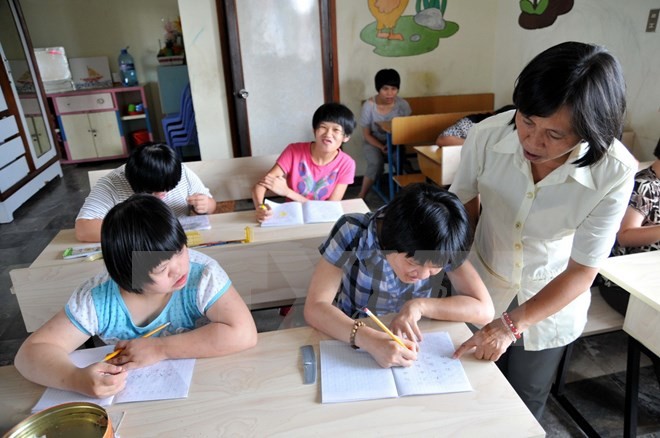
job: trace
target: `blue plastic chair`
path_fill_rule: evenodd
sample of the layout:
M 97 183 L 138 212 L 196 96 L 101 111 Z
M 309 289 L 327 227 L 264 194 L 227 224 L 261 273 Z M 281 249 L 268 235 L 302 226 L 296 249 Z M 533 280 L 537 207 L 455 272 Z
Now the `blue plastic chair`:
M 182 93 L 181 104 L 179 113 L 174 114 L 164 117 L 162 121 L 164 133 L 170 132 L 174 130 L 179 130 L 185 128 L 185 120 L 186 114 L 190 111 L 194 111 L 192 104 L 192 98 L 189 83 L 184 89 Z
M 194 110 L 190 87 L 189 83 L 184 89 L 182 95 L 180 112 L 163 118 L 163 129 L 166 139 L 167 144 L 176 150 L 182 156 L 181 148 L 187 146 L 198 146 L 198 140 L 196 127 Z

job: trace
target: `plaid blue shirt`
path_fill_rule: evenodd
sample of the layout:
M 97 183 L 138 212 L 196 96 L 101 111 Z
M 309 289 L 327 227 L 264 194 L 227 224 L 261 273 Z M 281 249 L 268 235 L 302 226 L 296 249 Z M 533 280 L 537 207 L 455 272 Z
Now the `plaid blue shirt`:
M 322 257 L 331 264 L 342 269 L 342 282 L 336 299 L 338 307 L 347 315 L 353 317 L 367 317 L 362 310 L 366 305 L 374 313 L 378 315 L 398 312 L 406 301 L 415 298 L 429 298 L 434 289 L 438 290 L 443 276 L 439 275 L 410 284 L 399 280 L 380 248 L 376 231 L 376 219 L 380 213 L 380 209 L 374 213 L 344 215 L 336 222 L 328 238 L 319 248 Z

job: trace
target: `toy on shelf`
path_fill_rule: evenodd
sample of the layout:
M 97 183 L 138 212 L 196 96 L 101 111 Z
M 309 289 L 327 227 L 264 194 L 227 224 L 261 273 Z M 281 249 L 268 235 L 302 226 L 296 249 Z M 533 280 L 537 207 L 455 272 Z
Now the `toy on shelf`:
M 173 21 L 163 18 L 165 33 L 165 46 L 159 50 L 157 57 L 160 65 L 181 65 L 184 63 L 185 57 L 181 24 L 180 17 Z M 159 39 L 159 47 L 162 45 Z

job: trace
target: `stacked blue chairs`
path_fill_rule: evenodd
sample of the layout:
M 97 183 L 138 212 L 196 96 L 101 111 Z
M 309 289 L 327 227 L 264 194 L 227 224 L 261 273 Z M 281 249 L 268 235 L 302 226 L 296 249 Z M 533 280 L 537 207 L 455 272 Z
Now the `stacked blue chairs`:
M 166 139 L 167 144 L 174 149 L 182 156 L 182 148 L 188 146 L 193 146 L 198 147 L 198 140 L 190 84 L 187 84 L 182 93 L 180 112 L 164 117 L 162 121 L 163 129 Z

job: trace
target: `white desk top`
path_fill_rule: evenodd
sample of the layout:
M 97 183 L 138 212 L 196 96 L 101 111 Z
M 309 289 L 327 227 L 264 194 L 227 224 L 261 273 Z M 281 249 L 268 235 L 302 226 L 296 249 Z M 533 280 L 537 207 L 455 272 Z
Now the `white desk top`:
M 251 226 L 253 233 L 253 244 L 303 239 L 313 237 L 326 237 L 334 224 L 328 223 L 306 224 L 302 226 L 288 227 L 261 227 L 256 223 L 254 210 L 235 212 L 209 215 L 212 229 L 199 231 L 204 241 L 209 242 L 223 240 L 237 240 L 245 238 L 245 226 Z M 31 268 L 64 264 L 86 263 L 83 258 L 64 260 L 62 254 L 67 248 L 84 244 L 76 240 L 74 229 L 67 229 L 59 232 L 55 237 L 30 266 Z M 369 209 L 362 199 L 349 199 L 340 201 L 346 213 L 367 213 Z
M 660 312 L 660 251 L 652 251 L 643 253 L 620 256 L 608 258 L 603 264 L 600 270 L 600 273 L 658 312 Z
M 462 393 L 430 395 L 322 405 L 320 401 L 320 380 L 314 385 L 304 385 L 299 347 L 306 344 L 314 345 L 318 357 L 318 341 L 326 338 L 308 327 L 259 334 L 259 344 L 253 349 L 223 358 L 203 359 L 197 361 L 188 399 L 113 405 L 108 409 L 110 413 L 127 412 L 118 433 L 127 437 L 172 436 L 365 436 L 545 436 L 544 431 L 493 363 L 474 359 L 470 354 L 461 361 L 475 391 Z M 43 387 L 27 382 L 11 367 L 0 367 L 0 431 L 6 430 L 27 416 L 43 391 Z M 424 320 L 422 324 L 424 331 L 439 330 L 448 331 L 456 347 L 471 335 L 465 324 Z

